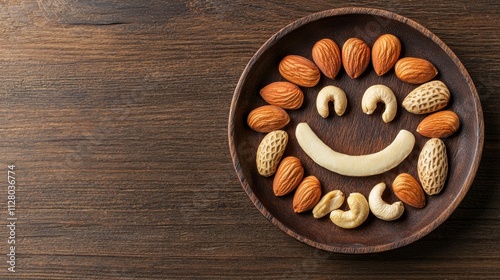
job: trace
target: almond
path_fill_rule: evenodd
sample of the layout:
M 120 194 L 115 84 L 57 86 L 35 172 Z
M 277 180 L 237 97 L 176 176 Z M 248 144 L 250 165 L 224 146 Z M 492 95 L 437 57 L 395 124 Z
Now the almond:
M 452 111 L 447 110 L 431 114 L 425 118 L 421 121 L 417 128 L 417 132 L 426 137 L 433 138 L 441 138 L 448 137 L 454 134 L 458 130 L 460 126 L 460 122 L 457 114 Z
M 450 99 L 450 92 L 446 85 L 442 82 L 438 80 L 434 80 L 436 81 L 431 81 L 419 86 L 410 92 L 405 98 L 402 103 L 402 106 L 409 112 L 416 114 L 423 114 L 435 112 L 445 107 L 448 103 Z
M 432 138 L 426 142 L 419 155 L 417 166 L 419 179 L 425 192 L 430 195 L 439 194 L 443 189 L 446 179 L 448 171 L 448 163 L 446 147 L 443 141 L 438 138 Z
M 387 73 L 395 64 L 398 60 L 401 52 L 401 44 L 399 39 L 395 36 L 391 34 L 384 34 L 379 37 L 375 42 L 372 48 L 372 62 L 374 69 L 378 76 L 381 76 Z
M 293 200 L 293 209 L 295 213 L 301 213 L 310 210 L 317 204 L 320 199 L 321 195 L 321 185 L 319 181 L 316 177 L 311 175 L 303 179 L 299 185 L 295 193 Z
M 283 159 L 279 165 L 274 178 L 273 183 L 273 191 L 276 196 L 282 196 L 287 194 L 293 191 L 299 184 L 302 181 L 304 173 L 304 169 L 299 159 L 292 156 L 290 156 Z
M 348 75 L 352 78 L 357 78 L 365 71 L 369 64 L 370 60 L 370 48 L 363 40 L 356 38 L 349 38 L 344 44 L 342 48 L 342 61 L 344 68 Z
M 290 118 L 287 112 L 279 107 L 272 105 L 265 105 L 252 110 L 249 114 L 247 118 L 247 122 L 250 128 L 258 132 L 263 132 L 265 133 L 282 128 L 288 124 L 290 120 Z
M 288 135 L 285 131 L 281 130 L 277 130 L 269 133 L 264 137 L 259 145 L 256 156 L 256 163 L 259 174 L 265 177 L 269 177 L 273 175 L 276 171 L 278 165 L 280 161 L 286 147 L 288 140 Z
M 289 82 L 282 81 L 280 82 L 274 82 L 269 84 L 260 90 L 260 94 L 263 99 L 268 103 L 272 105 L 278 106 L 284 109 L 297 109 L 301 107 L 304 99 L 304 95 L 300 88 L 296 85 Z
M 335 78 L 340 70 L 342 65 L 341 62 L 341 55 L 340 50 L 337 44 L 332 40 L 328 38 L 325 38 L 317 42 L 316 42 L 312 49 L 312 57 L 314 62 L 325 76 L 331 79 Z
M 282 76 L 287 80 L 291 82 L 300 86 L 307 87 L 313 87 L 319 82 L 321 74 L 318 68 L 313 62 L 306 58 L 298 55 L 289 55 L 284 57 L 279 64 L 279 71 Z
M 438 73 L 437 69 L 432 63 L 427 60 L 421 58 L 409 57 L 405 57 L 397 61 L 395 65 L 395 71 L 396 75 L 401 81 L 414 84 L 419 84 L 427 82 L 433 79 Z
M 419 182 L 411 175 L 407 173 L 402 173 L 397 176 L 393 182 L 392 187 L 395 194 L 398 198 L 406 204 L 416 208 L 423 208 L 426 204 L 426 198 L 423 190 Z

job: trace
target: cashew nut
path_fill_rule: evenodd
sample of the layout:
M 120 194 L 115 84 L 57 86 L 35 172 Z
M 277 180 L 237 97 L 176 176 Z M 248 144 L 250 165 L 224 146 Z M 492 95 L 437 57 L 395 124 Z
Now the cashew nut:
M 385 104 L 385 108 L 382 118 L 385 123 L 387 123 L 393 120 L 397 112 L 397 106 L 398 106 L 396 98 L 392 90 L 388 87 L 384 85 L 378 84 L 370 87 L 366 90 L 362 98 L 362 108 L 364 113 L 368 114 L 372 114 L 375 110 L 379 101 Z
M 399 165 L 412 151 L 415 143 L 415 138 L 412 133 L 404 129 L 400 130 L 393 142 L 381 151 L 375 153 L 364 155 L 349 155 L 337 152 L 333 150 L 318 138 L 318 137 L 311 129 L 307 123 L 299 123 L 296 128 L 296 138 L 299 145 L 310 158 L 319 165 L 331 171 L 342 175 L 362 177 L 363 176 L 369 176 L 383 173 Z
M 358 193 L 351 193 L 347 200 L 348 205 L 350 209 L 349 211 L 335 210 L 331 212 L 330 217 L 331 221 L 336 225 L 342 228 L 351 229 L 357 227 L 363 223 L 367 218 L 369 214 L 370 209 L 368 203 L 366 199 L 362 194 Z
M 322 89 L 320 91 L 317 96 L 316 103 L 317 111 L 323 118 L 327 118 L 329 115 L 329 109 L 328 105 L 329 101 L 334 102 L 334 108 L 335 112 L 338 116 L 342 116 L 346 109 L 347 105 L 347 100 L 345 92 L 341 89 L 335 86 L 326 86 Z
M 386 187 L 385 183 L 379 183 L 372 189 L 369 195 L 369 206 L 372 213 L 378 218 L 387 221 L 392 221 L 398 219 L 403 213 L 405 209 L 401 201 L 397 201 L 392 204 L 388 204 L 382 199 L 382 195 Z
M 333 190 L 335 191 L 331 191 L 324 195 L 321 199 L 313 209 L 313 214 L 314 218 L 321 218 L 327 215 L 333 211 L 333 210 L 337 209 L 343 204 L 344 200 L 344 194 L 339 190 Z

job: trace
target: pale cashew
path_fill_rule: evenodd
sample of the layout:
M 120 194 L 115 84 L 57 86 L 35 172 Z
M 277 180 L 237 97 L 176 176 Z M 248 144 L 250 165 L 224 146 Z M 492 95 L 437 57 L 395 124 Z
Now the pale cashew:
M 322 89 L 320 91 L 317 96 L 316 103 L 317 111 L 323 118 L 327 118 L 329 115 L 329 108 L 328 104 L 330 101 L 334 103 L 334 108 L 335 112 L 338 116 L 342 116 L 346 109 L 347 105 L 347 98 L 345 92 L 341 89 L 335 86 L 326 86 Z
M 329 214 L 334 210 L 337 209 L 343 204 L 344 200 L 344 194 L 339 190 L 333 190 L 335 191 L 331 191 L 324 195 L 321 199 L 313 209 L 312 213 L 313 213 L 314 218 L 321 218 Z
M 350 209 L 349 211 L 335 210 L 331 212 L 330 217 L 331 221 L 336 225 L 342 228 L 349 229 L 355 228 L 362 224 L 367 218 L 369 214 L 370 209 L 368 203 L 366 199 L 362 194 L 358 193 L 351 193 L 347 200 L 348 205 Z
M 359 177 L 364 176 L 369 176 L 383 173 L 399 165 L 412 151 L 415 143 L 415 138 L 412 133 L 402 128 L 392 143 L 382 150 L 375 153 L 364 155 L 349 155 L 337 152 L 333 150 L 318 138 L 318 137 L 311 129 L 307 123 L 299 123 L 296 128 L 296 138 L 299 145 L 308 156 L 315 162 L 321 166 L 331 171 L 342 175 Z
M 379 183 L 372 189 L 369 195 L 369 206 L 372 213 L 378 218 L 387 221 L 392 221 L 398 219 L 403 213 L 405 209 L 401 201 L 397 201 L 392 204 L 389 204 L 382 199 L 382 195 L 386 187 L 385 183 Z
M 396 98 L 392 90 L 388 87 L 384 85 L 378 84 L 370 87 L 366 90 L 362 98 L 362 108 L 364 113 L 368 114 L 372 114 L 375 110 L 379 101 L 385 104 L 385 108 L 382 118 L 385 123 L 392 121 L 396 115 L 398 106 Z

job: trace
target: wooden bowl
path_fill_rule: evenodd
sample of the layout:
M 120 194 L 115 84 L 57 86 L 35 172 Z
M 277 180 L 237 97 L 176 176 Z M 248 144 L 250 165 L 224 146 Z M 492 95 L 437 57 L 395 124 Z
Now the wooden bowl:
M 446 220 L 458 206 L 471 186 L 481 158 L 484 137 L 482 111 L 477 92 L 469 75 L 455 54 L 436 36 L 414 21 L 387 11 L 365 8 L 341 8 L 312 14 L 290 24 L 271 37 L 257 52 L 248 63 L 236 87 L 230 110 L 228 130 L 230 150 L 236 172 L 246 193 L 262 214 L 281 230 L 300 241 L 326 251 L 357 254 L 384 251 L 404 246 L 421 238 L 433 230 Z M 444 140 L 448 152 L 449 170 L 446 185 L 440 194 L 427 197 L 427 205 L 422 210 L 405 205 L 405 212 L 401 218 L 391 222 L 383 221 L 370 214 L 367 220 L 358 228 L 347 230 L 335 226 L 328 217 L 313 219 L 311 211 L 297 215 L 292 209 L 293 193 L 282 197 L 273 195 L 272 184 L 273 177 L 265 178 L 258 174 L 255 161 L 257 147 L 265 134 L 252 131 L 246 123 L 247 116 L 251 110 L 265 104 L 259 93 L 260 89 L 272 82 L 285 80 L 279 73 L 278 64 L 283 57 L 290 54 L 301 55 L 312 60 L 311 51 L 313 44 L 323 38 L 331 38 L 341 47 L 348 38 L 355 37 L 362 39 L 371 47 L 376 39 L 384 33 L 391 33 L 399 38 L 403 46 L 401 57 L 411 56 L 424 58 L 432 62 L 440 72 L 435 79 L 443 81 L 449 87 L 452 98 L 446 109 L 453 110 L 461 119 L 461 128 L 456 134 Z M 293 155 L 300 159 L 305 169 L 305 175 L 315 175 L 322 183 L 323 194 L 331 190 L 340 189 L 347 196 L 353 192 L 360 192 L 367 197 L 373 186 L 380 182 L 388 184 L 383 198 L 390 203 L 398 200 L 392 191 L 391 183 L 398 174 L 406 172 L 417 178 L 417 161 L 420 150 L 428 139 L 416 133 L 416 127 L 425 116 L 408 113 L 400 104 L 408 93 L 417 86 L 400 81 L 395 75 L 393 70 L 381 77 L 377 76 L 371 64 L 361 77 L 352 80 L 343 69 L 333 81 L 323 75 L 318 85 L 312 88 L 302 88 L 306 98 L 303 105 L 299 110 L 287 110 L 292 121 L 283 129 L 289 134 L 289 141 L 283 157 Z M 349 177 L 336 174 L 317 165 L 302 151 L 295 138 L 295 128 L 299 122 L 307 122 L 323 141 L 334 150 L 353 155 L 372 153 L 382 149 L 392 142 L 400 129 L 406 129 L 414 133 L 416 142 L 413 152 L 397 167 L 380 175 L 365 177 Z M 382 120 L 383 105 L 379 106 L 373 115 L 363 114 L 361 107 L 361 99 L 365 90 L 373 84 L 385 84 L 393 90 L 399 103 L 398 112 L 395 119 L 386 125 Z M 347 92 L 348 106 L 346 113 L 341 117 L 332 114 L 326 119 L 321 118 L 314 107 L 317 92 L 326 85 L 335 85 Z M 346 202 L 340 209 L 347 210 Z

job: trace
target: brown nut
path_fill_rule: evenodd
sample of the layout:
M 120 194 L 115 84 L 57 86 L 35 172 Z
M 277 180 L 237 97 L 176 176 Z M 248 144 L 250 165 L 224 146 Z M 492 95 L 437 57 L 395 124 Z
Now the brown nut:
M 411 175 L 407 173 L 402 173 L 397 176 L 393 182 L 392 187 L 395 194 L 398 198 L 406 204 L 416 208 L 421 208 L 425 207 L 426 203 L 426 199 L 424 191 L 418 181 Z
M 395 36 L 391 34 L 383 34 L 376 40 L 372 48 L 372 63 L 375 71 L 378 76 L 381 76 L 387 73 L 395 64 L 398 60 L 401 52 L 401 44 L 399 39 Z
M 396 75 L 401 81 L 414 84 L 419 84 L 427 82 L 433 79 L 438 73 L 437 69 L 432 63 L 427 60 L 421 58 L 411 57 L 406 57 L 398 60 L 395 65 L 395 71 Z
M 304 57 L 296 55 L 289 55 L 284 57 L 279 64 L 279 71 L 282 76 L 287 80 L 291 82 L 300 86 L 307 87 L 312 87 L 316 85 L 319 81 L 321 76 L 320 71 L 314 63 L 308 59 Z
M 357 78 L 365 71 L 368 66 L 370 62 L 370 48 L 363 40 L 356 38 L 349 38 L 344 44 L 342 48 L 342 62 L 345 70 L 348 75 L 352 78 Z
M 293 209 L 295 213 L 301 213 L 310 210 L 317 204 L 321 197 L 321 185 L 319 181 L 316 177 L 311 175 L 303 179 L 297 188 L 293 200 Z
M 260 94 L 263 99 L 268 103 L 285 109 L 297 109 L 301 107 L 304 99 L 304 95 L 301 89 L 296 85 L 289 82 L 283 81 L 274 82 L 267 85 L 260 90 Z
M 288 124 L 290 120 L 288 113 L 279 107 L 272 105 L 265 105 L 252 110 L 249 114 L 247 118 L 247 122 L 250 128 L 258 132 L 262 132 L 267 133 L 282 128 Z
M 324 75 L 330 79 L 334 79 L 337 75 L 341 68 L 341 55 L 340 50 L 337 44 L 333 40 L 325 38 L 315 43 L 312 49 L 312 56 L 313 60 Z
M 417 128 L 417 132 L 423 136 L 431 138 L 441 138 L 448 137 L 454 134 L 458 130 L 460 126 L 460 122 L 457 114 L 452 111 L 447 110 L 434 113 L 424 118 L 420 123 Z
M 292 156 L 288 156 L 281 161 L 276 172 L 273 182 L 273 191 L 276 196 L 282 196 L 287 194 L 293 191 L 299 184 L 302 181 L 304 173 L 304 169 L 299 159 Z

